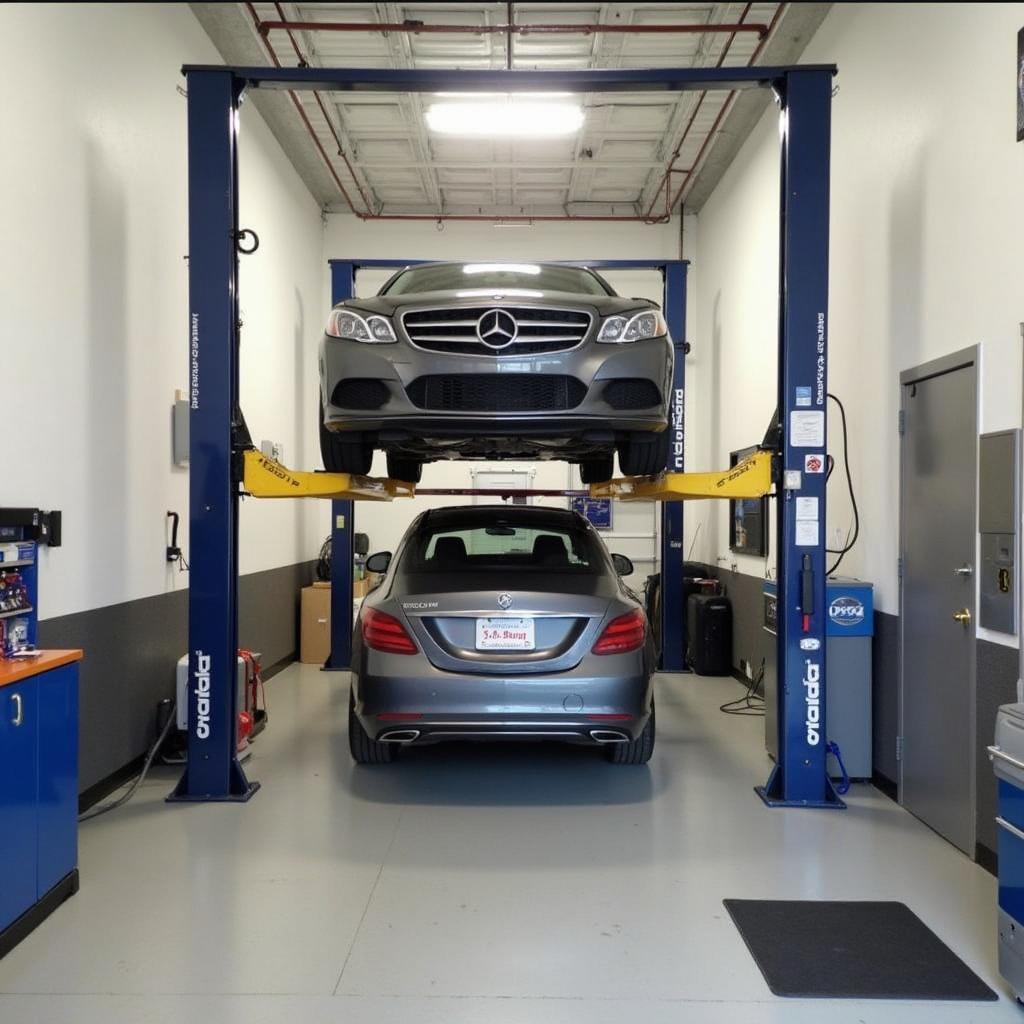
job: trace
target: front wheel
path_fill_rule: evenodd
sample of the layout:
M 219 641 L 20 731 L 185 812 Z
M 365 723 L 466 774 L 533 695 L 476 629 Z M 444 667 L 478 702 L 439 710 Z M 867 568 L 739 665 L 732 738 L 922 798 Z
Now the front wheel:
M 373 456 L 373 448 L 360 432 L 346 432 L 338 433 L 328 430 L 325 424 L 322 405 L 319 411 L 319 436 L 322 459 L 325 469 L 329 472 L 367 475 L 371 469 Z
M 641 735 L 635 740 L 629 742 L 609 744 L 606 748 L 607 759 L 614 764 L 624 764 L 637 765 L 646 764 L 651 758 L 655 743 L 655 708 L 652 700 L 650 716 Z
M 374 764 L 389 763 L 394 759 L 395 749 L 393 744 L 379 742 L 371 739 L 356 715 L 355 708 L 354 693 L 350 692 L 348 728 L 350 752 L 353 759 L 357 764 Z
M 626 440 L 618 445 L 619 462 L 622 473 L 627 476 L 651 476 L 663 472 L 666 468 L 669 453 L 670 431 L 666 429 L 658 433 L 631 433 Z

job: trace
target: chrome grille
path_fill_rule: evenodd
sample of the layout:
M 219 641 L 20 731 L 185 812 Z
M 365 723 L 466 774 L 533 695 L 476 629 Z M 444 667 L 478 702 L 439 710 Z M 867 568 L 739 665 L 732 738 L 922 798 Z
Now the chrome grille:
M 580 344 L 589 333 L 593 317 L 587 310 L 555 308 L 544 306 L 519 306 L 492 304 L 461 307 L 436 307 L 406 311 L 401 317 L 402 325 L 409 340 L 417 347 L 431 351 L 471 355 L 519 355 L 569 350 Z M 501 347 L 485 344 L 478 333 L 478 324 L 487 313 L 500 310 L 514 318 L 517 327 L 514 339 Z

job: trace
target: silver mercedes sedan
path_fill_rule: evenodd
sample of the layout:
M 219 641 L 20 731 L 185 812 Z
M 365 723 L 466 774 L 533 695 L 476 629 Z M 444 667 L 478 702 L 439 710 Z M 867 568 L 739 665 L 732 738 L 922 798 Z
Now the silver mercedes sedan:
M 610 555 L 591 523 L 575 512 L 543 507 L 479 506 L 430 510 L 414 520 L 393 557 L 385 551 L 369 557 L 368 568 L 387 572 L 381 584 L 364 599 L 354 632 L 348 740 L 354 761 L 364 764 L 389 762 L 402 746 L 454 740 L 555 740 L 603 747 L 611 761 L 621 764 L 646 764 L 654 750 L 655 720 L 651 681 L 655 655 L 647 619 L 639 601 L 620 579 L 633 568 L 623 555 Z
M 418 483 L 424 462 L 440 459 L 559 459 L 578 464 L 585 484 L 610 479 L 616 451 L 624 475 L 650 475 L 666 468 L 669 442 L 668 421 L 674 351 L 659 307 L 645 299 L 620 297 L 594 270 L 558 264 L 436 263 L 409 267 L 394 275 L 374 297 L 350 299 L 332 309 L 320 348 L 320 442 L 326 470 L 368 474 L 375 449 L 386 451 L 390 478 Z

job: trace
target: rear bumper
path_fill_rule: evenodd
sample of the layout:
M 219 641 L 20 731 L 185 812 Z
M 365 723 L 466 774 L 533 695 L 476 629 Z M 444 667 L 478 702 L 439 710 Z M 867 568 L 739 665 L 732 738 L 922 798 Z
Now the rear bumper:
M 368 736 L 387 740 L 391 734 L 405 733 L 392 739 L 397 742 L 427 743 L 458 739 L 550 739 L 587 744 L 636 739 L 645 727 L 651 706 L 651 681 L 643 651 L 619 656 L 589 656 L 574 669 L 545 676 L 533 673 L 519 676 L 465 675 L 436 669 L 424 656 L 383 655 L 363 649 L 352 677 L 355 711 Z
M 440 717 L 410 721 L 406 723 L 391 721 L 375 723 L 377 733 L 369 732 L 368 724 L 361 718 L 370 735 L 379 741 L 407 745 L 423 745 L 452 741 L 541 741 L 545 740 L 587 745 L 605 745 L 628 742 L 637 738 L 646 724 L 647 714 L 639 720 L 621 721 L 591 721 L 575 716 L 562 715 L 540 718 L 528 716 L 501 717 L 481 716 L 472 719 Z

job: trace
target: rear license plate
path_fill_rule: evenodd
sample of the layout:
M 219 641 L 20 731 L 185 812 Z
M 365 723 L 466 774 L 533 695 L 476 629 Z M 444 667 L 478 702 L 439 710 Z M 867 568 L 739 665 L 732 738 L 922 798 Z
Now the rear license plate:
M 476 620 L 476 650 L 533 650 L 535 646 L 534 619 L 530 618 L 485 618 Z

